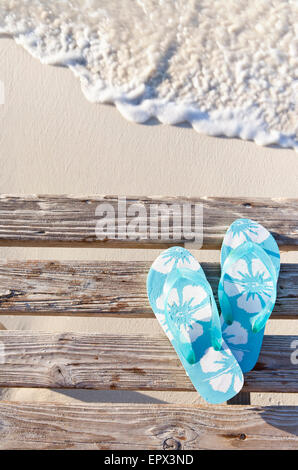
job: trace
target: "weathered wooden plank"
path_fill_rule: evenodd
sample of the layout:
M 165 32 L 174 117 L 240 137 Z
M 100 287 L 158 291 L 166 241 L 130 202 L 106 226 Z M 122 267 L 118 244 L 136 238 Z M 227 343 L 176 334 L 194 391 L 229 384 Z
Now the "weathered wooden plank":
M 45 315 L 111 316 L 142 317 L 154 317 L 153 313 L 148 302 L 146 291 L 146 277 L 151 263 L 131 261 L 125 262 L 102 262 L 66 261 L 62 262 L 54 261 L 17 261 L 0 262 L 0 314 Z M 276 305 L 271 318 L 298 318 L 298 264 L 282 264 Z M 201 263 L 216 296 L 220 269 L 219 265 L 215 263 Z
M 158 390 L 193 391 L 194 389 L 169 341 L 164 336 L 152 337 L 136 335 L 120 335 L 65 333 L 60 334 L 22 331 L 0 331 L 0 344 L 1 348 L 0 387 L 33 387 L 90 389 L 107 390 Z M 298 392 L 298 365 L 291 364 L 292 344 L 294 340 L 298 341 L 298 336 L 265 336 L 261 355 L 254 371 L 246 374 L 243 391 L 258 392 Z
M 298 449 L 298 407 L 293 407 L 213 406 L 212 407 L 193 405 L 188 406 L 161 404 L 157 405 L 139 404 L 107 404 L 86 405 L 78 403 L 71 405 L 36 403 L 0 402 L 0 449 L 90 449 L 133 450 L 137 449 L 158 450 L 232 449 Z
M 166 246 L 188 242 L 190 238 L 181 231 L 183 235 L 173 235 L 172 218 L 165 212 L 156 218 L 150 211 L 153 206 L 164 204 L 168 208 L 174 204 L 176 205 L 175 213 L 182 214 L 182 204 L 202 205 L 204 214 L 204 248 L 218 248 L 222 241 L 223 236 L 228 226 L 237 218 L 242 217 L 255 219 L 272 232 L 279 244 L 285 249 L 292 249 L 298 246 L 298 199 L 273 198 L 218 198 L 206 197 L 196 198 L 174 197 L 126 197 L 126 209 L 130 206 L 130 215 L 122 216 L 118 208 L 119 200 L 117 196 L 32 195 L 28 196 L 2 194 L 0 198 L 0 244 L 5 245 L 27 245 L 54 246 L 58 245 L 87 246 L 129 246 L 133 247 L 148 246 Z M 158 225 L 157 236 L 153 239 L 148 230 L 142 230 L 142 235 L 140 240 L 128 239 L 127 228 L 136 215 L 133 210 L 138 208 L 131 204 L 138 204 L 143 210 L 141 223 L 148 227 L 147 221 Z M 100 214 L 96 210 L 99 204 L 109 204 L 112 209 L 110 215 L 106 216 L 106 221 L 111 221 L 111 214 L 116 213 L 116 234 L 113 229 L 114 218 L 103 241 L 98 240 L 95 231 L 96 223 L 100 218 Z M 195 228 L 195 210 L 188 216 L 185 212 L 184 227 Z M 170 231 L 165 227 L 170 219 Z M 177 223 L 176 229 L 181 229 L 181 223 Z

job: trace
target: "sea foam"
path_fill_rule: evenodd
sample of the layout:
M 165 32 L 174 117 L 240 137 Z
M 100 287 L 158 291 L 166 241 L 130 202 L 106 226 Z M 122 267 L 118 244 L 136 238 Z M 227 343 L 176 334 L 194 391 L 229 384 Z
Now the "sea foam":
M 298 87 L 298 0 L 292 0 L 70 0 L 0 0 L 0 32 L 11 36 L 44 64 L 67 66 L 79 77 L 84 94 L 90 102 L 113 103 L 125 118 L 141 123 L 155 116 L 162 123 L 172 124 L 187 121 L 198 131 L 212 135 L 222 135 L 252 140 L 261 145 L 276 145 L 298 149 L 297 91 Z

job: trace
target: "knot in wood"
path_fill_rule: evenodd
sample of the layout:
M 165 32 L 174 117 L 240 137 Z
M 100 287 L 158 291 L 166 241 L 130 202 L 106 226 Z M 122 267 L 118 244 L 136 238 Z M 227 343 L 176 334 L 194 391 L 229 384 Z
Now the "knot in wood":
M 163 445 L 163 450 L 177 450 L 181 449 L 181 442 L 173 438 L 168 438 L 164 440 Z

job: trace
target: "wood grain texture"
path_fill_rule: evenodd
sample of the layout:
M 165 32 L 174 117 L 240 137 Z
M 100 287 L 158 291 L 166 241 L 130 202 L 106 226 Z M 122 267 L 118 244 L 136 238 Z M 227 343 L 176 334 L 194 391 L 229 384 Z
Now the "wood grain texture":
M 154 240 L 150 239 L 149 234 L 144 232 L 142 240 L 128 240 L 126 227 L 135 216 L 128 216 L 127 220 L 121 219 L 124 228 L 118 230 L 117 239 L 111 230 L 102 242 L 96 238 L 95 229 L 96 223 L 100 217 L 96 215 L 96 209 L 100 203 L 110 204 L 118 216 L 118 196 L 35 195 L 25 196 L 2 194 L 0 198 L 0 243 L 4 245 L 63 246 L 67 245 L 78 246 L 125 246 L 137 247 L 144 246 L 168 246 L 190 241 L 185 236 L 173 238 L 171 229 L 168 235 L 161 227 L 168 216 L 162 215 L 158 218 L 160 225 L 158 231 L 159 237 Z M 204 248 L 218 248 L 222 241 L 223 236 L 228 226 L 236 219 L 241 217 L 255 219 L 273 233 L 279 245 L 287 249 L 292 249 L 298 246 L 298 199 L 275 198 L 220 198 L 204 197 L 200 198 L 168 197 L 127 197 L 127 204 L 141 203 L 146 209 L 147 219 L 150 213 L 150 204 L 181 205 L 185 203 L 192 204 L 202 204 L 204 213 Z M 189 218 L 190 227 L 194 227 L 194 213 Z
M 137 335 L 119 335 L 64 333 L 60 334 L 22 331 L 0 331 L 1 360 L 0 375 L 0 387 L 14 387 L 67 388 L 109 390 L 142 390 L 193 391 L 194 389 L 168 339 L 164 336 L 152 337 Z M 245 375 L 245 385 L 242 391 L 257 392 L 298 392 L 298 365 L 292 365 L 290 358 L 293 351 L 291 345 L 294 340 L 298 341 L 298 336 L 265 336 L 262 351 L 255 369 L 251 372 Z
M 110 404 L 86 405 L 77 403 L 73 405 L 34 403 L 0 402 L 0 449 L 89 449 L 133 450 L 137 449 L 160 450 L 231 449 L 298 449 L 298 407 L 291 407 L 215 406 L 182 406 L 172 405 Z
M 123 262 L 98 262 L 68 261 L 63 262 L 53 261 L 0 261 L 0 314 L 45 315 L 108 316 L 139 317 L 155 317 L 147 299 L 146 286 L 146 279 L 151 263 L 131 261 Z M 283 264 L 281 268 L 276 305 L 271 318 L 276 319 L 298 318 L 298 264 Z M 201 263 L 216 297 L 218 282 L 220 275 L 220 266 L 215 263 Z

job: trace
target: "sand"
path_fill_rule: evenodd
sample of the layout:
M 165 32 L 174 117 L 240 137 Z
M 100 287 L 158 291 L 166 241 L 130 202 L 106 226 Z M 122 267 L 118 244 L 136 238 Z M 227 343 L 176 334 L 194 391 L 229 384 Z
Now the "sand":
M 209 137 L 198 134 L 188 127 L 159 125 L 155 120 L 143 126 L 127 122 L 113 106 L 90 104 L 81 93 L 79 83 L 68 69 L 41 65 L 11 39 L 0 39 L 0 77 L 5 87 L 5 104 L 0 105 L 0 188 L 2 193 L 89 193 L 131 195 L 240 196 L 298 197 L 298 159 L 296 151 L 261 147 L 253 143 L 232 139 Z M 145 319 L 132 321 L 106 319 L 38 317 L 10 317 L 2 316 L 1 321 L 5 328 L 56 331 L 82 331 L 124 333 L 162 334 L 155 320 Z M 58 391 L 19 389 L 2 392 L 2 399 L 43 400 L 97 402 L 160 402 L 197 403 L 201 401 L 196 393 L 165 393 Z M 1 247 L 0 254 L 1 258 L 66 259 L 154 259 L 158 251 L 102 249 L 63 249 L 5 248 Z M 298 404 L 298 395 L 268 394 L 252 394 L 252 404 Z M 266 333 L 291 334 L 298 329 L 298 321 L 269 321 Z M 199 260 L 219 260 L 219 252 L 195 251 Z M 282 253 L 282 261 L 297 262 L 298 257 L 291 253 Z

